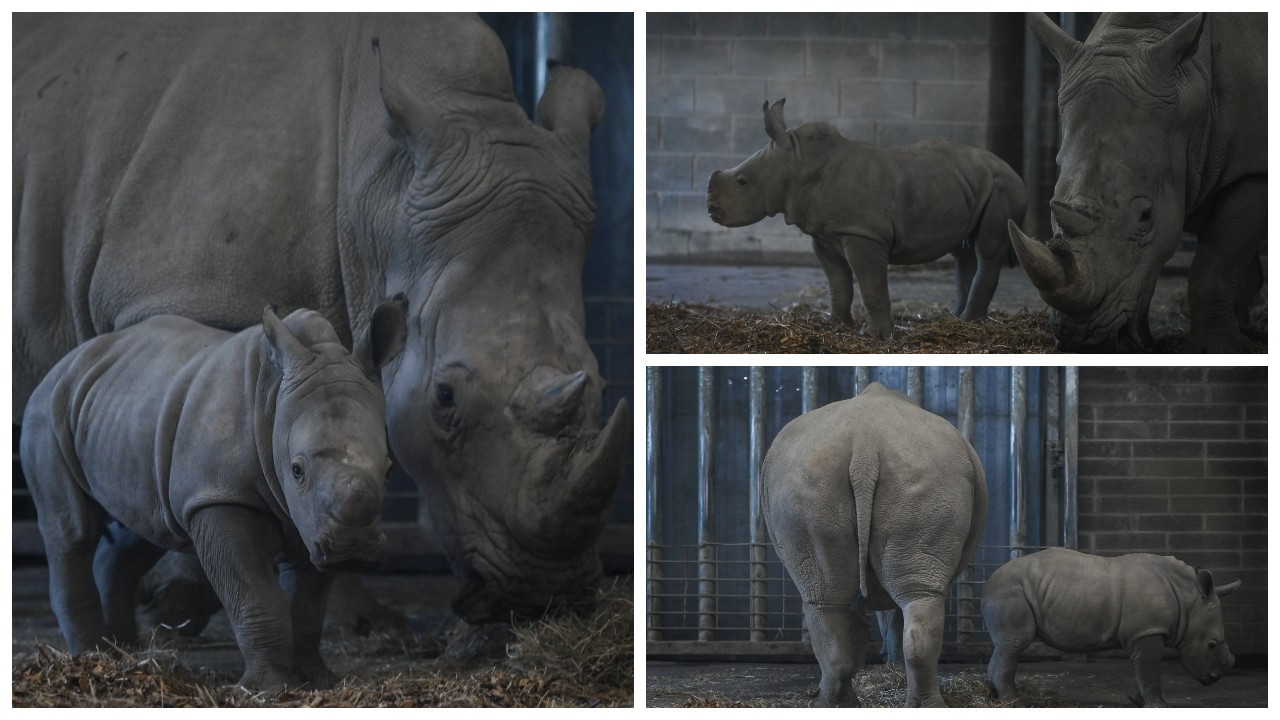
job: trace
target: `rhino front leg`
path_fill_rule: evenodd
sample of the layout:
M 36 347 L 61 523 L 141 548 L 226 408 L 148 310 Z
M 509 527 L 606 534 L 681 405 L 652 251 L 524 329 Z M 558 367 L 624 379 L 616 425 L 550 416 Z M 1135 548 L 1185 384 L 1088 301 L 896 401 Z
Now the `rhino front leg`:
M 320 572 L 305 557 L 299 560 L 289 560 L 280 566 L 280 583 L 289 599 L 293 628 L 294 653 L 299 670 L 312 687 L 318 689 L 329 689 L 336 683 L 337 678 L 326 665 L 321 655 L 320 648 L 327 602 L 332 575 Z
M 943 596 L 930 594 L 917 597 L 907 601 L 903 607 L 904 621 L 904 634 L 903 647 L 907 678 L 906 707 L 947 707 L 941 696 L 937 668 L 941 652 L 944 616 Z
M 846 260 L 838 243 L 814 237 L 812 247 L 829 284 L 833 318 L 846 325 L 853 326 L 852 310 L 853 292 L 853 280 L 852 269 Z
M 1130 657 L 1136 673 L 1136 682 L 1128 697 L 1136 705 L 1143 707 L 1167 707 L 1162 695 L 1160 673 L 1160 661 L 1163 653 L 1164 639 L 1162 635 L 1151 635 L 1135 641 L 1129 648 Z
M 868 314 L 868 323 L 864 331 L 875 339 L 890 339 L 893 331 L 887 278 L 888 258 L 885 244 L 875 239 L 858 236 L 845 236 L 842 240 L 844 254 L 856 279 L 863 304 Z
M 94 574 L 104 613 L 107 633 L 121 643 L 133 643 L 137 640 L 136 610 L 139 581 L 164 554 L 165 550 L 151 543 L 113 519 L 106 524 L 106 530 L 98 545 L 93 564 Z
M 1266 226 L 1266 182 L 1264 178 L 1249 177 L 1238 181 L 1223 193 L 1210 210 L 1206 221 L 1196 227 L 1200 240 L 1191 266 L 1188 287 L 1191 322 L 1191 330 L 1181 349 L 1185 352 L 1198 353 L 1204 352 L 1251 353 L 1257 349 L 1240 329 L 1240 315 L 1261 285 L 1260 266 L 1255 270 L 1254 265 Z
M 271 520 L 249 509 L 236 506 L 210 506 L 199 511 L 192 517 L 189 530 L 197 554 L 212 586 L 227 613 L 245 662 L 245 671 L 237 684 L 248 690 L 278 691 L 287 686 L 297 687 L 304 683 L 295 661 L 290 603 L 277 577 L 277 558 L 283 546 L 279 531 L 263 532 Z
M 957 265 L 956 271 L 957 275 L 957 303 L 952 313 L 959 318 L 965 311 L 977 266 L 976 250 L 972 244 L 966 244 L 952 253 Z

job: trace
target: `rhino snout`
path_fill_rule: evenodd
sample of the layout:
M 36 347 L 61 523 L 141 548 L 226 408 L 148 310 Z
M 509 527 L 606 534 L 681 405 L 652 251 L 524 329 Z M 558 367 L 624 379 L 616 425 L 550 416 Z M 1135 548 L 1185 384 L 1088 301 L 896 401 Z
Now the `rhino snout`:
M 364 528 L 377 520 L 381 510 L 381 499 L 368 490 L 369 481 L 357 476 L 351 476 L 341 482 L 330 512 L 332 516 L 339 524 L 354 528 Z

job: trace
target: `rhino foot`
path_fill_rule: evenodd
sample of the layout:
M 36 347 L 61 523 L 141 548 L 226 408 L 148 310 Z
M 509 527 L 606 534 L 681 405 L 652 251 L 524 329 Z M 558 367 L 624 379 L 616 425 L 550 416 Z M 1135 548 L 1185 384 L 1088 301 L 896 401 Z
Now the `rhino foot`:
M 239 689 L 251 693 L 263 693 L 271 695 L 276 695 L 289 688 L 296 689 L 302 687 L 305 683 L 304 679 L 296 673 L 288 673 L 273 669 L 247 669 L 236 685 Z
M 1258 349 L 1254 342 L 1236 328 L 1225 331 L 1207 331 L 1200 327 L 1192 330 L 1179 349 L 1181 353 L 1224 353 L 1247 354 L 1257 353 Z
M 894 328 L 892 323 L 885 325 L 881 325 L 869 322 L 864 327 L 862 333 L 874 339 L 887 341 L 892 338 Z
M 322 690 L 332 689 L 338 682 L 339 678 L 326 666 L 322 662 L 316 667 L 302 668 L 302 674 L 305 678 L 309 689 Z

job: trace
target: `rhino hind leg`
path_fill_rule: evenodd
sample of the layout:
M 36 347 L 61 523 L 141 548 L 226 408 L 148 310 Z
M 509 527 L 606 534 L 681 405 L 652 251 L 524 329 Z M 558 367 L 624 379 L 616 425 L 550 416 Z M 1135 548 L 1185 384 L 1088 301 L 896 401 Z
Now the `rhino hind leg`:
M 956 271 L 957 277 L 957 303 L 953 311 L 953 316 L 960 317 L 964 314 L 975 275 L 977 266 L 977 255 L 972 243 L 967 243 L 952 253 L 957 265 Z
M 977 268 L 963 312 L 958 317 L 967 322 L 979 322 L 987 317 L 991 301 L 997 288 L 1002 267 L 1009 257 L 1011 242 L 1007 227 L 1007 219 L 1014 217 L 1012 209 L 1002 208 L 994 197 L 986 208 L 971 240 L 971 244 L 975 249 Z M 1015 215 L 1019 220 L 1023 213 L 1019 212 Z
M 818 696 L 811 701 L 810 707 L 860 707 L 851 680 L 863 669 L 869 638 L 869 618 L 866 612 L 854 609 L 852 597 L 848 603 L 826 604 L 805 604 L 805 618 L 814 652 L 821 669 Z
M 902 604 L 904 619 L 904 633 L 903 642 L 907 681 L 906 707 L 947 707 L 941 695 L 938 677 L 938 664 L 942 647 L 944 615 L 944 597 L 940 594 L 928 594 L 913 598 Z
M 999 702 L 1015 705 L 1019 704 L 1015 681 L 1017 667 L 1020 656 L 1030 645 L 1036 637 L 1036 625 L 1034 616 L 1019 586 L 1015 585 L 996 586 L 990 583 L 982 601 L 982 615 L 993 644 L 993 652 L 987 668 L 988 680 Z
M 120 643 L 134 644 L 137 639 L 137 626 L 135 616 L 139 581 L 164 554 L 165 550 L 152 544 L 115 520 L 107 522 L 104 534 L 98 544 L 93 564 L 93 571 L 102 606 L 107 634 Z
M 1245 177 L 1222 192 L 1206 217 L 1196 228 L 1200 240 L 1191 266 L 1188 287 L 1188 299 L 1191 318 L 1191 329 L 1180 350 L 1192 353 L 1253 353 L 1257 348 L 1240 329 L 1240 316 L 1261 286 L 1260 261 L 1256 257 L 1266 230 L 1266 180 L 1258 177 Z M 1254 262 L 1260 263 L 1255 271 Z

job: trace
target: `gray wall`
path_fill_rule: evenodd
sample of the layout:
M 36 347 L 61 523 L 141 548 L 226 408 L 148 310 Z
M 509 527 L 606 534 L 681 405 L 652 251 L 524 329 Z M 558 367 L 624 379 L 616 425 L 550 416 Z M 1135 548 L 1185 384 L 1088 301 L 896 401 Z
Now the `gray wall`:
M 1227 641 L 1236 655 L 1267 652 L 1267 368 L 1147 368 L 1081 368 L 1079 467 L 1080 549 L 1104 555 L 1143 552 L 1175 555 L 1187 563 L 1211 570 L 1219 583 L 1241 578 L 1243 588 L 1222 602 Z
M 786 116 L 791 127 L 810 121 L 829 121 L 848 137 L 890 147 L 938 136 L 994 150 L 1017 168 L 1018 132 L 1022 15 L 991 13 L 839 13 L 647 14 L 647 256 L 671 260 L 728 259 L 739 261 L 786 260 L 812 262 L 809 241 L 776 217 L 746 229 L 726 230 L 711 223 L 705 212 L 705 185 L 711 170 L 732 167 L 766 143 L 761 112 L 762 101 L 787 97 Z

